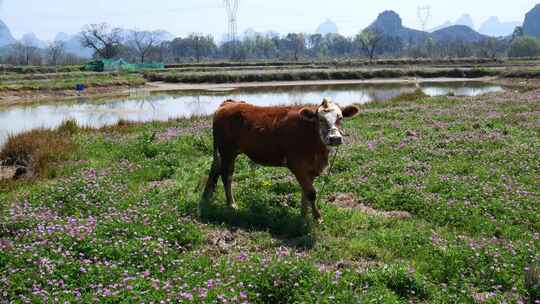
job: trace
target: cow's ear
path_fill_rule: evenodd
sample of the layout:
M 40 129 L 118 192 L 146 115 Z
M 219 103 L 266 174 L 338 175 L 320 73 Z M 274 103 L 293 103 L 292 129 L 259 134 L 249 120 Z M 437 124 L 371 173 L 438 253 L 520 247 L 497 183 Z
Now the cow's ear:
M 315 119 L 317 115 L 316 112 L 309 108 L 302 108 L 299 113 L 302 118 L 309 120 L 313 120 Z
M 355 106 L 348 106 L 342 110 L 343 117 L 350 118 L 356 116 L 359 112 L 359 108 Z

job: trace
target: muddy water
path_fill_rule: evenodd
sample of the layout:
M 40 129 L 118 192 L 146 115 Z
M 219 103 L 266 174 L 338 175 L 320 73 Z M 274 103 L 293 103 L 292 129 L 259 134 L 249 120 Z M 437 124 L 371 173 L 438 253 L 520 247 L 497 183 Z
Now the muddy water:
M 195 91 L 179 93 L 161 93 L 151 94 L 140 92 L 129 97 L 96 102 L 81 99 L 76 102 L 43 104 L 30 106 L 16 106 L 4 108 L 0 108 L 0 146 L 4 143 L 9 134 L 14 134 L 41 127 L 49 128 L 56 127 L 65 120 L 72 119 L 76 120 L 79 125 L 97 127 L 116 123 L 120 120 L 139 121 L 166 120 L 170 118 L 187 117 L 195 115 L 209 115 L 213 113 L 222 101 L 229 98 L 247 101 L 257 105 L 272 105 L 318 103 L 325 97 L 330 97 L 341 105 L 354 104 L 388 100 L 404 93 L 411 92 L 416 89 L 415 85 L 406 83 L 396 84 L 371 84 L 339 85 L 329 85 L 282 87 L 250 88 L 228 91 Z M 487 93 L 503 91 L 502 86 L 478 82 L 453 82 L 449 83 L 421 83 L 420 87 L 424 93 L 433 96 L 451 94 L 458 96 L 475 96 Z

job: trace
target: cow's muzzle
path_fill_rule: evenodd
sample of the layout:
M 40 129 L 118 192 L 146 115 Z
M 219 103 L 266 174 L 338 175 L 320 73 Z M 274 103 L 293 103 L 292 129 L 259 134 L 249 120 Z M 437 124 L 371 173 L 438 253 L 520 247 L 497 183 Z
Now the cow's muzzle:
M 327 144 L 331 146 L 339 146 L 339 145 L 343 144 L 343 138 L 340 130 L 338 129 L 340 128 L 332 128 L 329 132 L 327 138 Z
M 328 138 L 328 145 L 333 146 L 338 146 L 342 144 L 343 144 L 343 138 L 340 136 L 332 136 Z

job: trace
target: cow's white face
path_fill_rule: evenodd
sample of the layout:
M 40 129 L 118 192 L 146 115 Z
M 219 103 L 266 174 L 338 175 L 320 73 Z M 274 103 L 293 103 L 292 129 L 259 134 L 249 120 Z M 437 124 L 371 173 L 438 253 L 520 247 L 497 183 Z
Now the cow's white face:
M 343 133 L 341 129 L 341 122 L 344 118 L 353 117 L 358 114 L 359 110 L 356 106 L 349 106 L 343 109 L 342 109 L 336 104 L 332 102 L 330 98 L 325 98 L 322 103 L 314 113 L 313 110 L 306 108 L 302 109 L 300 113 L 303 117 L 314 120 L 318 120 L 319 131 L 322 141 L 329 146 L 340 146 L 343 142 Z

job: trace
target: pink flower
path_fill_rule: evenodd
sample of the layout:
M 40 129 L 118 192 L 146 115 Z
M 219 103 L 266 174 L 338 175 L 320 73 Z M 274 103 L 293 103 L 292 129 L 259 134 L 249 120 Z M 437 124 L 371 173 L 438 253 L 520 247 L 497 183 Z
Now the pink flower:
M 236 260 L 242 262 L 246 260 L 248 256 L 245 252 L 241 252 L 236 258 Z
M 243 299 L 247 299 L 248 297 L 248 293 L 244 291 L 240 292 L 240 298 Z
M 290 254 L 289 250 L 285 247 L 281 246 L 281 248 L 280 246 L 276 252 L 276 255 L 281 258 L 289 256 Z
M 191 293 L 183 292 L 185 293 L 181 293 L 180 296 L 185 299 L 191 301 L 193 301 L 193 295 Z

